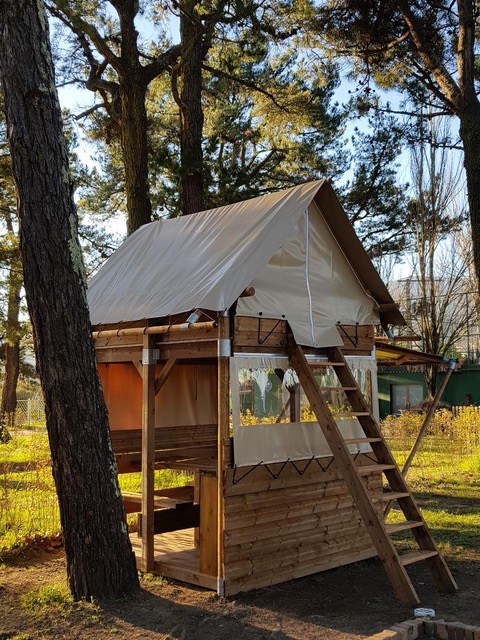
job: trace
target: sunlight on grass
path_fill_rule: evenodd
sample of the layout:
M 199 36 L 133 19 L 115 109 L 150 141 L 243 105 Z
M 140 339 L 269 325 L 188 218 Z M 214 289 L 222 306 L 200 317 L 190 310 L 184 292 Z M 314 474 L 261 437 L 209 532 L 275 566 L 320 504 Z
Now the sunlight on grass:
M 37 589 L 33 589 L 24 594 L 20 597 L 22 607 L 27 613 L 35 615 L 40 615 L 52 609 L 66 612 L 72 607 L 74 600 L 66 586 L 59 583 L 50 585 L 46 585 Z
M 27 435 L 13 435 L 11 441 L 0 446 L 0 560 L 9 554 L 19 552 L 25 547 L 56 535 L 60 530 L 60 517 L 57 498 L 52 475 L 48 439 L 45 429 L 42 431 L 36 430 Z M 155 489 L 179 486 L 191 480 L 191 476 L 172 470 L 156 470 L 155 475 Z M 141 492 L 141 473 L 121 475 L 118 480 L 122 491 Z M 129 524 L 135 529 L 136 514 L 129 517 Z

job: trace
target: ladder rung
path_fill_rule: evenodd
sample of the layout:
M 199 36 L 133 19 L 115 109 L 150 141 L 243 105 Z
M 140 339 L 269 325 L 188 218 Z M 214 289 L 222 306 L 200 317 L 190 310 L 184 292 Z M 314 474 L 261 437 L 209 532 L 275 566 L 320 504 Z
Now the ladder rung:
M 389 470 L 395 469 L 396 467 L 395 465 L 385 464 L 377 464 L 373 465 L 361 466 L 356 467 L 357 471 L 360 475 L 367 475 L 373 472 L 379 471 L 383 472 Z
M 385 525 L 387 533 L 391 534 L 402 531 L 406 530 L 410 530 L 424 525 L 423 521 L 403 521 L 405 522 L 394 523 Z
M 360 437 L 358 438 L 345 438 L 344 441 L 347 445 L 360 444 L 377 442 L 381 442 L 383 438 L 369 437 Z
M 350 412 L 332 412 L 332 413 L 335 418 L 340 417 L 353 417 L 370 416 L 369 412 L 356 412 L 352 411 Z
M 308 364 L 311 368 L 324 367 L 342 367 L 346 366 L 344 362 L 336 362 L 324 361 L 312 362 L 307 360 Z
M 397 500 L 404 498 L 411 497 L 410 493 L 404 492 L 384 492 L 378 495 L 374 495 L 372 498 L 373 501 L 388 501 L 386 502 Z
M 399 557 L 401 564 L 405 566 L 411 564 L 433 557 L 438 555 L 438 552 L 434 550 L 419 550 L 421 551 L 416 551 L 401 555 Z
M 329 386 L 327 387 L 320 387 L 318 388 L 322 391 L 332 391 L 336 390 L 341 391 L 354 391 L 358 388 L 354 387 L 340 386 Z

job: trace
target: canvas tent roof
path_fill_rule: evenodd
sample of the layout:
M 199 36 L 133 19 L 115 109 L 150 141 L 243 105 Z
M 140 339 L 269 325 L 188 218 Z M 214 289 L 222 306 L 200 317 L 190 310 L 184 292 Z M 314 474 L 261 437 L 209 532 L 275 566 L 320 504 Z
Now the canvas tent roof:
M 266 317 L 287 317 L 299 342 L 324 347 L 333 334 L 335 322 L 366 324 L 381 321 L 392 324 L 403 324 L 404 320 L 358 239 L 328 181 L 322 180 L 230 205 L 184 217 L 155 222 L 142 227 L 129 237 L 107 261 L 90 283 L 88 293 L 92 324 L 108 324 L 169 316 L 200 308 L 219 311 L 229 308 L 247 286 L 255 285 Z M 241 299 L 245 315 L 259 315 L 258 307 L 252 307 Z M 309 315 L 309 321 L 304 321 L 303 315 Z

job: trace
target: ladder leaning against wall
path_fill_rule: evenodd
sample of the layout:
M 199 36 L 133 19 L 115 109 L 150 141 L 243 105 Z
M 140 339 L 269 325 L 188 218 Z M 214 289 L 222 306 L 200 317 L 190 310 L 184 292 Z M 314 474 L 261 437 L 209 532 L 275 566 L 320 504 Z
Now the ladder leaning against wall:
M 340 348 L 327 348 L 327 360 L 313 364 L 308 362 L 302 349 L 290 333 L 289 340 L 290 359 L 335 460 L 391 582 L 398 600 L 407 607 L 419 603 L 419 598 L 405 568 L 409 564 L 426 560 L 440 592 L 454 592 L 457 586 L 444 559 L 435 543 L 425 522 L 412 496 L 411 492 L 382 435 L 380 428 L 355 380 Z M 358 419 L 365 437 L 349 439 L 343 437 L 315 379 L 314 367 L 332 367 L 340 383 L 338 389 L 344 392 L 351 407 L 349 415 Z M 348 445 L 369 443 L 377 460 L 374 466 L 356 466 Z M 370 494 L 361 476 L 376 470 L 380 471 L 387 479 L 390 490 L 378 495 Z M 399 554 L 391 534 L 408 530 L 413 534 L 417 549 L 409 553 Z M 381 502 L 390 503 L 396 502 L 406 518 L 402 523 L 386 524 Z

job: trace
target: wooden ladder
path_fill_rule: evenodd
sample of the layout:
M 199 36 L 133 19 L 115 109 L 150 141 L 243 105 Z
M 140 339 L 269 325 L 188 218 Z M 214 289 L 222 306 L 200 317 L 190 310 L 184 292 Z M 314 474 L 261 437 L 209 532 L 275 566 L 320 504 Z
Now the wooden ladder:
M 344 392 L 352 408 L 351 412 L 341 414 L 357 418 L 364 432 L 364 437 L 348 439 L 343 437 L 316 381 L 312 367 L 308 362 L 302 349 L 290 335 L 290 359 L 314 413 L 328 443 L 337 465 L 347 486 L 392 584 L 398 600 L 407 607 L 419 603 L 419 598 L 404 566 L 426 560 L 440 592 L 454 592 L 457 586 L 444 559 L 436 545 L 422 516 L 413 498 L 410 490 L 383 437 L 380 429 L 340 349 L 332 348 L 327 350 L 328 361 L 316 362 L 314 366 L 333 367 L 341 386 L 335 388 Z M 376 496 L 371 495 L 361 477 L 377 470 L 383 472 L 392 490 Z M 368 443 L 373 450 L 377 463 L 369 466 L 356 466 L 348 445 Z M 416 551 L 400 555 L 395 547 L 391 534 L 410 529 L 418 547 Z M 378 508 L 378 500 L 386 502 L 396 501 L 405 518 L 403 522 L 396 524 L 385 524 L 383 510 Z

